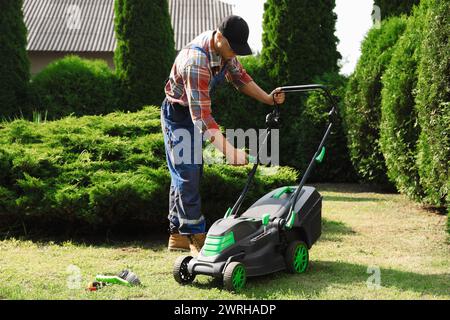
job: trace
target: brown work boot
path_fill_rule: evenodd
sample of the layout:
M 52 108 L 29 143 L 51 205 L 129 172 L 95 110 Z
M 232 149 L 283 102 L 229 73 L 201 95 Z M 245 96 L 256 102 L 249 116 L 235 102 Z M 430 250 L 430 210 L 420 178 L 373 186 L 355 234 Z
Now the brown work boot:
M 168 250 L 171 251 L 183 251 L 185 252 L 190 251 L 190 242 L 188 237 L 180 234 L 178 233 L 171 233 L 169 239 L 168 246 Z
M 198 256 L 198 255 L 202 248 L 204 244 L 206 238 L 206 234 L 204 233 L 201 233 L 197 234 L 192 234 L 188 236 L 188 238 L 190 242 L 190 251 L 192 256 Z

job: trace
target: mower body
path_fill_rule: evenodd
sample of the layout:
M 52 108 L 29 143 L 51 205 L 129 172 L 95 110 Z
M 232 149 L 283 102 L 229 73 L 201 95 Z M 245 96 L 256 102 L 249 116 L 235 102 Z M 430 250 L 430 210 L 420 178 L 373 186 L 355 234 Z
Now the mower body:
M 247 276 L 256 276 L 268 274 L 286 269 L 285 252 L 289 243 L 296 240 L 304 242 L 310 248 L 321 235 L 321 219 L 322 197 L 315 188 L 307 186 L 303 187 L 294 207 L 295 217 L 289 228 L 285 228 L 287 216 L 289 216 L 290 198 L 296 190 L 297 186 L 277 188 L 258 200 L 239 217 L 231 216 L 217 220 L 210 228 L 203 247 L 198 257 L 190 260 L 187 266 L 189 273 L 193 275 L 200 274 L 221 277 L 226 266 L 232 262 L 239 262 L 245 265 Z

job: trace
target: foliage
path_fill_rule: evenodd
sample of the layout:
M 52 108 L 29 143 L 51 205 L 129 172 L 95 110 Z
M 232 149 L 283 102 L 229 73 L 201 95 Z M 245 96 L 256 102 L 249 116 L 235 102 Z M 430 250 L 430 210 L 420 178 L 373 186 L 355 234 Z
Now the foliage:
M 173 33 L 168 8 L 168 0 L 157 0 L 153 1 L 141 0 L 115 0 L 115 27 L 117 42 L 117 47 L 114 58 L 117 76 L 121 81 L 125 95 L 123 104 L 127 106 L 129 110 L 136 110 L 145 105 L 152 104 L 159 105 L 164 97 L 163 91 L 164 81 L 167 77 L 175 57 L 175 49 Z
M 33 77 L 31 86 L 34 97 L 34 110 L 46 115 L 46 119 L 58 119 L 71 114 L 77 116 L 106 114 L 119 108 L 120 93 L 117 79 L 104 60 L 86 60 L 74 55 L 69 55 L 62 59 L 53 62 Z
M 406 22 L 406 17 L 396 17 L 382 22 L 381 28 L 372 28 L 364 40 L 362 46 L 362 54 L 355 71 L 348 83 L 344 103 L 342 108 L 344 125 L 348 141 L 351 160 L 361 180 L 368 183 L 388 184 L 384 159 L 379 146 L 381 113 L 381 101 L 382 77 L 391 59 L 393 48 L 405 30 Z

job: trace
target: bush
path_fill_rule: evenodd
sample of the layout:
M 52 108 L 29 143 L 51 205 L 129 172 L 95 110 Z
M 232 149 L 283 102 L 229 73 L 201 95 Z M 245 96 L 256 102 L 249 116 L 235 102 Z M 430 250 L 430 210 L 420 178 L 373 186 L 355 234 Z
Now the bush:
M 175 48 L 173 32 L 169 14 L 167 0 L 115 0 L 115 29 L 117 41 L 117 47 L 114 58 L 117 74 L 122 84 L 125 95 L 125 100 L 128 110 L 135 110 L 149 104 L 160 105 L 164 97 L 164 82 L 168 76 L 175 57 Z
M 0 2 L 0 66 L 0 116 L 3 118 L 10 118 L 18 116 L 22 113 L 27 114 L 28 96 L 28 83 L 30 75 L 29 71 L 30 65 L 26 50 L 26 28 L 23 19 L 22 7 L 23 1 L 11 0 L 5 0 Z
M 120 95 L 118 83 L 113 73 L 104 61 L 100 60 L 93 61 L 82 59 L 77 56 L 68 56 L 50 64 L 32 78 L 32 90 L 35 97 L 34 109 L 46 115 L 48 119 L 57 119 L 72 114 L 76 116 L 106 114 L 113 111 L 119 107 L 119 101 Z
M 73 234 L 113 229 L 131 228 L 131 232 L 150 229 L 162 231 L 167 229 L 168 199 L 170 178 L 165 159 L 164 146 L 159 117 L 160 111 L 155 107 L 146 107 L 137 113 L 117 112 L 102 116 L 67 117 L 57 121 L 36 123 L 20 120 L 2 124 L 0 131 L 0 219 L 3 229 L 16 229 L 24 224 L 29 232 L 38 231 L 49 233 L 69 232 Z M 226 209 L 234 203 L 245 182 L 250 166 L 237 168 L 226 165 L 206 165 L 201 188 L 204 213 L 210 223 L 225 213 Z M 247 202 L 254 201 L 272 188 L 282 185 L 293 184 L 296 178 L 295 170 L 286 168 L 260 168 Z
M 342 110 L 345 130 L 347 135 L 351 160 L 361 180 L 367 183 L 388 184 L 384 159 L 379 146 L 379 137 L 380 133 L 382 76 L 390 60 L 394 46 L 404 31 L 406 24 L 406 17 L 395 17 L 383 22 L 380 29 L 375 28 L 371 29 L 362 44 L 362 53 L 354 74 L 350 77 Z
M 329 122 L 328 112 L 332 109 L 327 100 L 321 92 L 315 92 L 310 94 L 300 115 L 300 120 L 294 124 L 293 128 L 295 135 L 296 143 L 292 145 L 293 153 L 298 168 L 301 173 L 305 171 L 317 149 Z M 351 182 L 356 180 L 357 178 L 350 160 L 345 135 L 342 126 L 341 118 L 339 114 L 342 103 L 338 103 L 338 116 L 330 135 L 326 143 L 326 155 L 322 163 L 317 166 L 311 176 L 311 181 L 327 182 L 331 181 L 336 182 Z M 343 76 L 336 73 L 332 73 L 323 76 L 315 82 L 327 85 L 330 89 L 334 89 L 333 94 L 339 99 L 344 96 L 347 79 Z
M 448 184 L 450 163 L 450 62 L 448 54 L 450 50 L 450 22 L 448 18 L 450 14 L 450 1 L 433 1 L 427 17 L 419 69 L 416 104 L 419 123 L 421 130 L 418 146 L 417 162 L 419 171 L 420 181 L 425 193 L 424 201 L 429 204 L 437 206 L 444 206 L 449 192 Z
M 392 55 L 392 59 L 383 76 L 382 83 L 382 112 L 380 130 L 380 144 L 386 163 L 389 178 L 395 185 L 397 190 L 416 200 L 421 200 L 423 193 L 420 184 L 418 170 L 416 164 L 416 147 L 420 130 L 417 121 L 414 92 L 416 88 L 418 75 L 417 68 L 420 57 L 420 51 L 423 40 L 423 33 L 429 1 L 424 0 L 408 20 L 408 24 L 404 34 L 397 43 Z

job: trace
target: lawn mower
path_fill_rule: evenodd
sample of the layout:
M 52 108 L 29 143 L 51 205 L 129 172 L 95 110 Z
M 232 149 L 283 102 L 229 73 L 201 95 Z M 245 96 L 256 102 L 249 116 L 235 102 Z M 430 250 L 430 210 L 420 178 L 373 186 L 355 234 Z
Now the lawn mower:
M 291 273 L 303 273 L 307 270 L 309 262 L 309 250 L 321 235 L 321 219 L 322 197 L 314 187 L 305 186 L 306 181 L 317 163 L 322 162 L 325 154 L 325 143 L 336 120 L 336 105 L 335 100 L 325 85 L 307 85 L 282 87 L 281 91 L 287 93 L 298 92 L 321 91 L 331 105 L 328 124 L 324 135 L 298 186 L 284 186 L 268 193 L 257 201 L 243 213 L 238 212 L 248 191 L 260 161 L 258 152 L 244 188 L 234 206 L 228 209 L 223 218 L 216 221 L 210 228 L 207 234 L 204 246 L 197 257 L 187 256 L 181 256 L 175 262 L 173 269 L 173 274 L 176 281 L 181 284 L 190 284 L 198 274 L 213 276 L 223 282 L 225 289 L 236 292 L 242 289 L 245 285 L 247 277 L 259 276 L 285 270 Z M 267 133 L 264 142 L 268 141 L 272 129 L 278 127 L 280 115 L 279 106 L 275 103 L 274 110 L 266 116 Z

